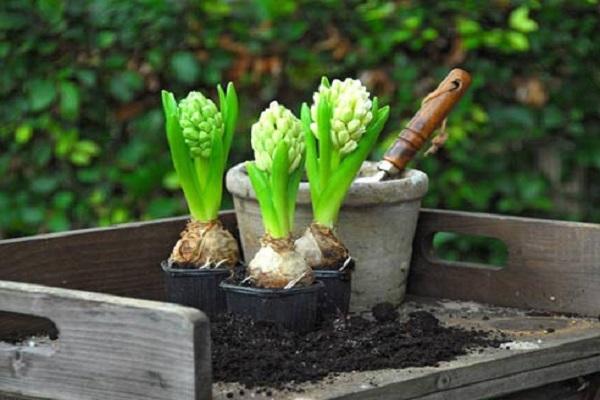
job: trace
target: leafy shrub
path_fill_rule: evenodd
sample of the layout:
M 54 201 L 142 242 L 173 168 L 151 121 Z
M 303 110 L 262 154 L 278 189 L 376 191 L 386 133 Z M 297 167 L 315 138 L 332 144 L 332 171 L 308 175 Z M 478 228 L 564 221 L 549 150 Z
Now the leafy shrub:
M 597 1 L 546 0 L 495 0 L 490 2 L 349 0 L 263 0 L 259 1 L 225 0 L 170 1 L 166 0 L 3 0 L 0 6 L 0 177 L 0 236 L 13 236 L 177 215 L 186 209 L 169 161 L 159 101 L 159 88 L 172 90 L 180 97 L 195 87 L 210 92 L 218 81 L 234 80 L 241 93 L 243 116 L 231 162 L 247 159 L 250 151 L 248 127 L 259 111 L 274 97 L 295 110 L 309 96 L 321 77 L 359 76 L 383 101 L 393 105 L 386 138 L 377 150 L 379 155 L 419 106 L 420 99 L 456 64 L 465 68 L 476 76 L 470 92 L 450 118 L 448 144 L 437 156 L 419 160 L 415 165 L 429 173 L 432 185 L 425 206 L 599 221 L 600 181 L 600 70 L 596 62 L 600 57 L 600 14 Z

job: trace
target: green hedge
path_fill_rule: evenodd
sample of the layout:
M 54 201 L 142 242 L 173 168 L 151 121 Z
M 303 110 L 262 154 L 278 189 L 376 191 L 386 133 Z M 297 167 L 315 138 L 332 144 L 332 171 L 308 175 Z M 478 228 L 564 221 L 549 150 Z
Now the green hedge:
M 249 158 L 249 125 L 266 103 L 275 98 L 297 110 L 301 101 L 309 99 L 322 74 L 332 77 L 358 76 L 394 110 L 378 154 L 416 110 L 422 97 L 456 64 L 469 70 L 476 76 L 470 92 L 449 120 L 450 138 L 444 150 L 415 164 L 432 178 L 425 206 L 600 221 L 600 176 L 600 13 L 597 1 L 431 1 L 368 1 L 212 0 L 185 1 L 149 0 L 3 0 L 0 6 L 0 238 L 161 217 L 185 213 L 185 205 L 170 164 L 159 102 L 159 89 L 166 88 L 181 96 L 193 88 L 213 92 L 217 82 L 234 80 L 241 94 L 242 120 L 231 162 Z

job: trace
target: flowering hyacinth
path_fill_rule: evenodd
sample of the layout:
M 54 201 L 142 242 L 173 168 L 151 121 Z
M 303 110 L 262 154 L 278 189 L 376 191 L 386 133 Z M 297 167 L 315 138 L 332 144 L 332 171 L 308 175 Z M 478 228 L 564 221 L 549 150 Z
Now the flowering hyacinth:
M 363 86 L 359 80 L 347 78 L 343 81 L 336 79 L 331 83 L 330 87 L 321 84 L 318 91 L 313 94 L 313 103 L 310 110 L 312 119 L 311 130 L 314 135 L 318 137 L 317 126 L 317 106 L 321 96 L 327 96 L 332 106 L 331 129 L 331 141 L 334 148 L 342 154 L 347 154 L 356 149 L 357 143 L 365 132 L 367 126 L 371 121 L 373 117 L 371 110 L 372 104 L 367 89 Z
M 184 139 L 189 148 L 192 157 L 201 157 L 208 158 L 211 154 L 213 138 L 217 135 L 220 139 L 223 136 L 224 130 L 223 118 L 213 101 L 207 98 L 201 92 L 190 92 L 186 98 L 180 101 L 179 106 L 179 121 Z
M 283 140 L 287 143 L 288 147 L 289 169 L 290 173 L 297 169 L 301 161 L 305 146 L 304 139 L 299 119 L 287 108 L 273 101 L 266 110 L 262 112 L 257 122 L 252 125 L 251 132 L 251 144 L 254 151 L 256 166 L 260 169 L 264 171 L 270 172 L 272 168 L 273 157 L 278 143 Z

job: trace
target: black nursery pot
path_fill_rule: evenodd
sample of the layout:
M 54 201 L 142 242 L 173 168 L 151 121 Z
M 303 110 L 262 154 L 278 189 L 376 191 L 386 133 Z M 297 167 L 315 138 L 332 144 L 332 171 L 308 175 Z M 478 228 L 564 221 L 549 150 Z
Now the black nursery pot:
M 299 332 L 306 332 L 316 328 L 318 299 L 324 287 L 322 282 L 318 281 L 309 286 L 287 289 L 272 289 L 241 286 L 232 283 L 222 282 L 221 287 L 226 295 L 228 312 L 235 314 L 249 317 L 256 321 L 268 321 L 278 323 L 291 330 Z
M 324 283 L 324 289 L 319 296 L 319 314 L 325 317 L 329 317 L 348 314 L 351 294 L 351 269 L 348 268 L 343 271 L 333 270 L 313 270 L 315 279 Z
M 175 268 L 169 265 L 169 261 L 164 261 L 160 263 L 164 272 L 164 276 L 167 298 L 169 302 L 192 307 L 199 309 L 211 318 L 226 311 L 226 302 L 224 293 L 219 286 L 222 281 L 231 275 L 230 270 L 221 268 L 213 269 L 191 269 Z

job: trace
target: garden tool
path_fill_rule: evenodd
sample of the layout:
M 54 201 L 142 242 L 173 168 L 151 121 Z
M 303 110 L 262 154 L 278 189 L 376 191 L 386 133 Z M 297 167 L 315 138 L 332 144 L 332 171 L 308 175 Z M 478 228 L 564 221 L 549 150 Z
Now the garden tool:
M 436 89 L 425 97 L 419 110 L 404 129 L 400 133 L 393 144 L 384 155 L 383 160 L 377 164 L 378 172 L 372 176 L 358 178 L 356 182 L 378 182 L 398 176 L 421 148 L 438 127 L 442 126 L 442 132 L 432 140 L 432 146 L 425 154 L 434 153 L 442 145 L 446 138 L 445 125 L 447 116 L 464 94 L 470 85 L 471 77 L 469 73 L 461 69 L 453 69 L 439 85 Z

